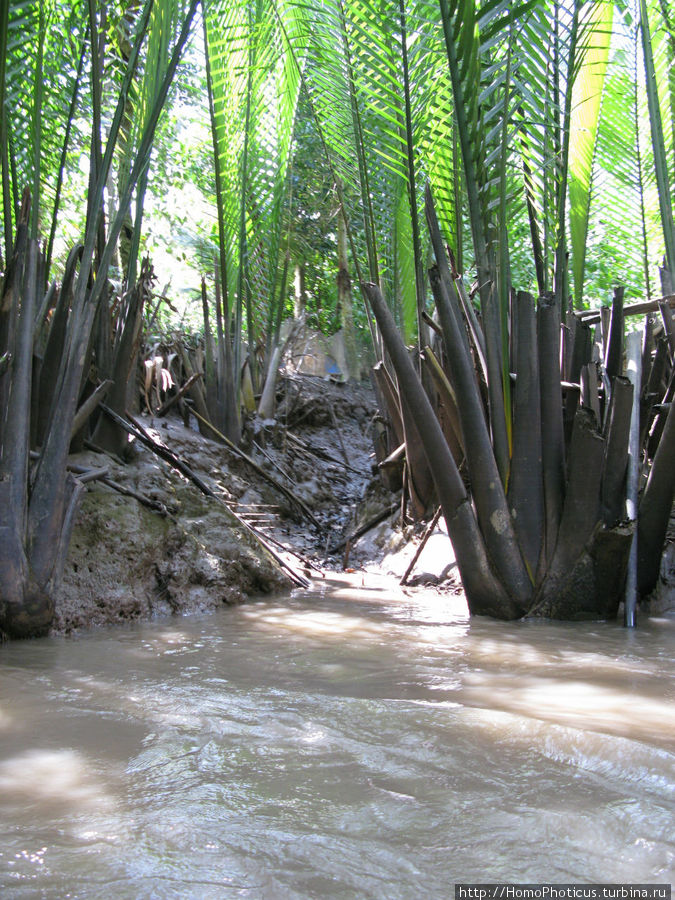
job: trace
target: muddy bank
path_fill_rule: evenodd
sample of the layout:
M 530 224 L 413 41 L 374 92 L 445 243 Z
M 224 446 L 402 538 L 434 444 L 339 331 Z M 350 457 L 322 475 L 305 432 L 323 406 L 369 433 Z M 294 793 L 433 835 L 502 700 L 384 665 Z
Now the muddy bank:
M 290 587 L 292 583 L 246 525 L 262 533 L 295 570 L 316 576 L 330 546 L 353 526 L 356 510 L 372 477 L 370 425 L 375 405 L 368 385 L 339 384 L 309 376 L 292 376 L 280 381 L 275 419 L 250 421 L 243 444 L 244 451 L 278 483 L 283 483 L 301 503 L 295 503 L 215 440 L 209 439 L 177 418 L 139 418 L 149 435 L 180 455 L 221 499 L 210 498 L 140 443 L 131 441 L 125 462 L 91 451 L 73 456 L 72 463 L 87 469 L 107 468 L 110 480 L 145 497 L 160 509 L 154 510 L 96 480 L 90 483 L 79 508 L 62 583 L 57 596 L 53 633 L 68 633 L 82 628 L 177 613 L 203 612 Z

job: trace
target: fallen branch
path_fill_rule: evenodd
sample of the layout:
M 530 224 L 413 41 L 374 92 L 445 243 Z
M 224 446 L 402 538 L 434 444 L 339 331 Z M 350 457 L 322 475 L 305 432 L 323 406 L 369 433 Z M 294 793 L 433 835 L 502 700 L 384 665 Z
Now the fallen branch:
M 86 400 L 81 405 L 78 409 L 73 419 L 71 430 L 71 438 L 75 436 L 84 425 L 96 408 L 105 398 L 110 388 L 113 384 L 113 380 L 107 380 L 102 382 Z
M 426 544 L 438 523 L 442 512 L 440 505 L 431 521 L 427 527 L 412 559 L 406 571 L 400 580 L 400 585 L 405 585 Z
M 294 480 L 266 451 L 262 446 L 255 441 L 252 441 L 253 445 L 270 463 L 276 470 L 294 486 L 298 486 Z
M 109 473 L 109 469 L 107 466 L 99 468 L 88 468 L 70 464 L 66 467 L 69 471 L 78 476 L 78 481 L 82 484 L 86 484 L 98 480 L 102 480 L 108 477 Z
M 399 510 L 399 502 L 397 501 L 377 514 L 348 536 L 330 548 L 329 552 L 334 553 L 346 547 L 347 543 L 351 544 L 388 517 Z
M 167 399 L 157 412 L 157 417 L 164 417 L 169 410 L 192 386 L 202 376 L 202 372 L 194 372 L 176 393 Z
M 144 428 L 131 417 L 129 422 L 125 420 L 111 409 L 102 404 L 101 409 L 126 431 L 144 444 L 157 455 L 195 484 L 204 494 L 223 504 L 240 525 L 255 538 L 287 573 L 293 582 L 303 587 L 309 587 L 309 582 L 304 576 L 297 572 L 274 549 L 264 535 L 248 523 L 229 506 L 224 499 L 214 492 L 184 461 L 168 448 L 154 440 L 146 433 Z
M 308 454 L 320 459 L 334 463 L 343 467 L 357 474 L 362 474 L 361 472 L 350 465 L 328 453 L 320 448 L 315 448 L 311 447 L 304 441 L 288 430 L 287 429 L 286 435 L 290 442 L 298 448 Z
M 665 304 L 671 308 L 675 307 L 675 295 L 669 295 L 652 301 L 644 301 L 626 306 L 624 307 L 623 312 L 624 316 L 633 316 L 658 311 L 661 304 Z M 574 313 L 581 321 L 589 325 L 601 322 L 601 309 L 594 310 L 585 310 Z
M 337 418 L 333 406 L 329 402 L 328 406 L 333 426 L 336 432 L 344 461 L 347 467 L 351 468 L 350 461 L 346 450 Z
M 239 448 L 193 408 L 189 411 L 216 435 L 235 456 L 243 461 L 257 474 L 278 490 L 306 516 L 320 532 L 322 527 L 307 505 L 276 479 Z
M 68 470 L 77 475 L 79 481 L 84 484 L 94 480 L 99 480 L 104 484 L 122 495 L 131 497 L 143 505 L 164 517 L 170 518 L 174 523 L 178 520 L 172 515 L 164 504 L 147 496 L 122 485 L 108 477 L 109 468 L 95 469 L 89 469 L 73 464 L 68 464 Z

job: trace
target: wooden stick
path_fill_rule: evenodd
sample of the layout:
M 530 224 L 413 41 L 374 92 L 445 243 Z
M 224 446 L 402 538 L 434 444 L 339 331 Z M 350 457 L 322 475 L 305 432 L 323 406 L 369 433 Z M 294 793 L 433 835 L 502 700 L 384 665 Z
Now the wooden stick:
M 378 464 L 378 468 L 381 469 L 388 467 L 395 466 L 403 463 L 405 455 L 405 443 L 403 443 Z
M 661 303 L 666 304 L 671 308 L 675 307 L 675 295 L 670 295 L 651 301 L 644 301 L 623 307 L 624 316 L 642 315 L 646 313 L 658 311 Z M 594 310 L 586 310 L 574 313 L 575 315 L 587 324 L 594 324 L 601 321 L 601 308 Z
M 286 496 L 316 527 L 321 532 L 322 527 L 307 505 L 276 479 L 239 448 L 194 409 L 190 412 L 207 426 L 225 445 L 233 453 L 270 484 Z
M 299 573 L 294 570 L 274 549 L 260 532 L 249 524 L 230 507 L 223 498 L 218 495 L 179 457 L 168 448 L 155 441 L 145 433 L 142 427 L 137 425 L 131 416 L 129 423 L 102 403 L 101 408 L 126 431 L 146 445 L 157 455 L 190 480 L 206 495 L 223 504 L 244 529 L 250 533 L 270 554 L 287 573 L 296 584 L 305 587 L 309 587 L 309 581 Z
M 253 445 L 270 463 L 274 468 L 294 486 L 298 485 L 291 476 L 268 454 L 264 448 L 255 441 L 252 441 Z
M 99 385 L 94 391 L 82 404 L 77 411 L 73 419 L 71 430 L 71 437 L 74 437 L 83 426 L 99 404 L 104 400 L 110 388 L 113 384 L 113 380 L 106 380 Z
M 328 406 L 334 429 L 336 431 L 343 458 L 346 465 L 351 468 L 350 460 L 346 451 L 341 432 L 334 410 L 333 405 L 329 403 Z
M 143 505 L 165 517 L 170 518 L 173 522 L 177 521 L 176 517 L 171 514 L 163 503 L 133 490 L 122 485 L 108 477 L 107 472 L 110 471 L 106 468 L 100 469 L 87 469 L 81 466 L 73 464 L 68 464 L 68 470 L 77 475 L 79 480 L 82 484 L 95 480 L 99 480 L 113 490 L 125 496 L 131 497 Z
M 68 465 L 67 469 L 77 475 L 81 484 L 86 484 L 96 480 L 103 480 L 109 476 L 109 467 L 93 468 L 88 469 L 84 467 L 73 465 Z
M 438 523 L 442 512 L 440 505 L 436 511 L 433 518 L 427 527 L 416 551 L 405 573 L 400 580 L 400 585 L 405 585 L 427 542 Z
M 335 457 L 320 448 L 314 448 L 310 446 L 304 441 L 287 429 L 286 435 L 290 442 L 305 452 L 319 458 L 339 465 L 357 474 L 363 474 L 359 470 L 354 468 L 350 465 Z
M 397 502 L 386 508 L 369 520 L 362 526 L 343 540 L 331 547 L 329 552 L 334 553 L 344 548 L 348 542 L 352 543 L 399 509 L 399 503 Z
M 192 386 L 199 378 L 203 377 L 202 372 L 198 371 L 193 373 L 177 392 L 172 396 L 168 398 L 156 413 L 157 417 L 164 417 L 169 410 Z

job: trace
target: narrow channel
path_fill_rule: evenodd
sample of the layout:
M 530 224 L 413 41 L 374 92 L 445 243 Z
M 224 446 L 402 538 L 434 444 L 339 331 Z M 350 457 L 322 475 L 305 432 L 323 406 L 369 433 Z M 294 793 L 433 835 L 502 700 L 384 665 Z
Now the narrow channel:
M 460 599 L 428 593 L 408 597 L 385 587 L 356 587 L 335 578 L 303 591 L 210 614 L 7 645 L 0 651 L 0 898 L 27 898 L 257 898 L 370 898 L 388 900 L 452 897 L 456 881 L 673 882 L 675 871 L 675 687 L 672 658 L 675 618 L 649 619 L 634 633 L 614 624 L 504 623 L 469 618 Z

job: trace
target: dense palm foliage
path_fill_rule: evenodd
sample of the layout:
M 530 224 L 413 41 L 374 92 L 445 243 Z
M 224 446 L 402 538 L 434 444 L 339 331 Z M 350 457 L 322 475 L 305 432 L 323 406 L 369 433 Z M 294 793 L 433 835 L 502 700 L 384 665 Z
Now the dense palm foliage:
M 0 321 L 0 353 L 5 414 L 2 435 L 2 479 L 27 470 L 29 445 L 41 454 L 35 478 L 8 506 L 4 524 L 30 552 L 43 541 L 29 521 L 30 491 L 52 505 L 53 521 L 68 521 L 68 503 L 41 491 L 41 478 L 62 477 L 73 415 L 92 341 L 98 348 L 102 378 L 128 373 L 138 313 L 129 306 L 137 274 L 146 196 L 163 190 L 151 180 L 153 139 L 188 37 L 203 48 L 205 100 L 213 147 L 205 189 L 213 192 L 217 239 L 202 235 L 205 274 L 215 273 L 215 302 L 204 293 L 205 330 L 219 395 L 207 405 L 234 439 L 239 434 L 240 383 L 246 364 L 253 379 L 276 341 L 299 245 L 294 171 L 311 178 L 312 164 L 293 157 L 298 147 L 320 152 L 322 177 L 329 172 L 332 237 L 344 263 L 345 236 L 356 281 L 376 305 L 382 296 L 406 342 L 428 345 L 431 298 L 426 272 L 434 254 L 438 268 L 433 296 L 442 319 L 437 279 L 455 289 L 470 340 L 460 327 L 485 392 L 485 430 L 501 491 L 510 491 L 519 451 L 512 374 L 520 320 L 532 323 L 533 300 L 514 301 L 515 288 L 539 296 L 550 339 L 538 338 L 542 368 L 549 368 L 552 410 L 560 406 L 560 366 L 551 368 L 566 315 L 592 301 L 609 302 L 610 286 L 621 283 L 635 299 L 659 293 L 657 266 L 662 263 L 663 293 L 671 292 L 675 260 L 672 189 L 675 176 L 674 10 L 668 0 L 410 0 L 388 5 L 364 0 L 78 0 L 9 0 L 0 11 L 0 145 L 3 254 L 8 267 Z M 35 287 L 34 339 L 47 341 L 56 294 L 47 291 L 52 274 L 61 275 L 54 252 L 58 233 L 73 232 L 82 243 L 66 272 L 72 294 L 64 308 L 65 349 L 50 400 L 62 424 L 38 437 L 17 430 L 11 419 L 31 409 L 27 314 L 21 313 L 21 278 Z M 557 414 L 542 424 L 545 515 L 553 515 L 550 542 L 561 521 L 546 472 L 564 469 L 562 422 Z M 540 561 L 525 554 L 506 581 L 513 610 L 523 612 Z M 104 331 L 118 306 L 110 301 L 113 283 L 127 290 L 117 334 Z M 15 246 L 15 235 L 45 240 L 45 259 L 36 251 Z M 416 433 L 404 401 L 401 409 L 410 458 Z M 378 355 L 385 355 L 368 304 L 363 305 Z M 454 255 L 449 269 L 435 215 Z M 525 540 L 504 524 L 509 541 Z M 416 498 L 422 510 L 427 500 L 421 487 Z M 541 553 L 553 560 L 553 545 Z M 33 201 L 21 203 L 28 187 Z

